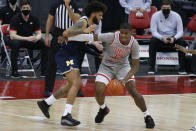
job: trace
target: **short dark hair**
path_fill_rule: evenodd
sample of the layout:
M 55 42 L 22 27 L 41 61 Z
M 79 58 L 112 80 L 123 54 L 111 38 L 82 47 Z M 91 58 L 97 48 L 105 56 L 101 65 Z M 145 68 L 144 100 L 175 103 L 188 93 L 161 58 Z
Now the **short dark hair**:
M 170 0 L 162 0 L 162 2 L 161 6 L 166 5 L 170 5 L 171 7 L 171 3 Z
M 128 23 L 124 23 L 120 25 L 120 29 L 130 29 L 128 30 L 132 31 L 132 26 Z
M 90 17 L 91 14 L 95 12 L 101 12 L 105 13 L 107 9 L 107 6 L 104 4 L 95 0 L 91 1 L 93 2 L 87 3 L 89 4 L 85 7 L 84 12 L 87 17 Z
M 20 3 L 20 7 L 22 7 L 24 5 L 30 5 L 31 7 L 30 1 L 28 0 L 22 0 Z

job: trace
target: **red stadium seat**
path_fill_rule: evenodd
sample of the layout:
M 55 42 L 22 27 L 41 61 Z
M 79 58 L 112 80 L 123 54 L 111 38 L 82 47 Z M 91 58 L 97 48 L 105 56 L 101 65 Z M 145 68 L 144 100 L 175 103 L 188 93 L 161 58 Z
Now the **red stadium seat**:
M 9 31 L 10 25 L 8 24 L 1 26 L 1 28 L 3 35 L 9 35 Z
M 157 10 L 158 9 L 154 6 L 151 6 L 151 11 L 147 14 L 149 14 L 150 19 L 150 21 L 152 16 Z
M 148 35 L 135 35 L 135 34 L 133 35 L 136 39 L 141 40 L 150 40 L 152 37 L 152 35 L 147 33 L 149 32 L 145 30 L 146 29 L 150 28 L 150 23 L 152 15 L 157 11 L 157 8 L 153 6 L 151 6 L 151 11 L 149 12 L 144 11 L 146 12 L 144 12 L 142 17 L 140 17 L 136 16 L 136 13 L 132 12 L 130 13 L 129 18 L 129 22 L 132 26 L 134 31 L 134 29 L 144 29 L 145 33 L 146 34 Z
M 152 35 L 150 34 L 148 35 L 133 35 L 135 39 L 151 39 L 152 37 Z
M 196 32 L 196 14 L 195 14 L 190 21 L 187 26 L 187 28 L 193 32 Z
M 131 11 L 130 15 L 129 16 L 129 22 L 132 26 L 132 28 L 137 29 L 145 29 L 150 27 L 150 19 L 148 14 L 145 10 L 143 13 L 143 16 L 136 16 L 136 13 Z
M 188 36 L 183 36 L 184 39 L 187 40 L 191 41 L 196 40 L 194 39 L 196 38 L 191 36 L 193 32 L 196 32 L 196 14 L 195 14 L 190 21 L 187 26 L 187 29 L 191 31 L 191 34 Z

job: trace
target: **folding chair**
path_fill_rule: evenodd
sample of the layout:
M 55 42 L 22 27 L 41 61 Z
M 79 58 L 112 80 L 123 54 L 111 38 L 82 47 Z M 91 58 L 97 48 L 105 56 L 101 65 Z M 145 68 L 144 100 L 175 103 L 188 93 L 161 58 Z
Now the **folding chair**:
M 1 37 L 1 45 L 4 49 L 6 56 L 6 57 L 0 66 L 2 69 L 3 67 L 3 66 L 5 63 L 6 61 L 6 76 L 10 76 L 11 62 L 9 54 L 11 50 L 11 48 L 10 47 L 5 45 L 5 42 L 3 38 L 4 35 L 9 35 L 9 27 L 11 26 L 7 25 L 3 25 L 3 27 L 2 25 L 0 29 Z M 25 60 L 30 64 L 30 69 L 19 69 L 18 72 L 33 72 L 35 78 L 37 77 L 33 66 L 31 60 L 29 56 L 28 50 L 24 48 L 23 48 L 19 49 L 20 54 L 22 51 L 24 55 L 25 56 L 19 56 L 19 68 L 23 67 L 23 65 L 22 65 Z

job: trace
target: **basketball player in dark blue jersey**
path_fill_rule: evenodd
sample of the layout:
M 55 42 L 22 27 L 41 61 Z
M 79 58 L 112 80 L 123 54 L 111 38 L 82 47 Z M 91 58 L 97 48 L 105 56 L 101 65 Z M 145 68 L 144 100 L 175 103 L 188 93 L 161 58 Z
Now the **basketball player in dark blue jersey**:
M 50 106 L 58 99 L 63 97 L 63 96 L 67 95 L 67 102 L 66 104 L 64 113 L 61 119 L 61 125 L 73 126 L 77 126 L 81 123 L 77 120 L 73 119 L 71 113 L 72 107 L 74 103 L 77 93 L 82 82 L 80 76 L 78 67 L 77 60 L 79 54 L 78 53 L 82 46 L 84 46 L 85 42 L 82 42 L 70 41 L 67 43 L 63 42 L 61 46 L 61 49 L 57 52 L 56 56 L 56 60 L 57 64 L 65 77 L 68 83 L 60 88 L 52 95 L 48 98 L 44 100 L 40 101 L 38 101 L 38 105 L 41 110 L 46 117 L 50 119 L 49 110 Z M 68 37 L 86 33 L 92 33 L 96 28 L 95 24 L 99 24 L 99 23 L 102 18 L 103 14 L 106 10 L 106 6 L 100 2 L 94 1 L 90 3 L 89 3 L 85 9 L 85 11 L 86 17 L 83 17 L 71 27 L 64 31 L 62 37 L 59 37 L 59 41 L 60 43 L 66 39 Z

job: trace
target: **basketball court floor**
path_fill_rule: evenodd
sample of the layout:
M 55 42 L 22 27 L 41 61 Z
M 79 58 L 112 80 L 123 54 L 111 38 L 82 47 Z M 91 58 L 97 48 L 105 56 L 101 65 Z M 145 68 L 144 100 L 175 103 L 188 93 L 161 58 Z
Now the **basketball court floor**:
M 187 76 L 172 76 L 166 76 L 144 77 L 136 77 L 136 83 L 137 89 L 144 97 L 149 110 L 156 123 L 155 129 L 145 129 L 143 114 L 136 106 L 133 100 L 125 90 L 123 96 L 108 96 L 107 92 L 105 92 L 107 96 L 106 99 L 106 103 L 110 109 L 110 113 L 101 124 L 96 124 L 93 122 L 99 108 L 94 98 L 94 79 L 83 79 L 83 85 L 81 88 L 85 96 L 86 97 L 78 97 L 73 108 L 73 117 L 81 121 L 80 125 L 76 127 L 64 127 L 60 125 L 60 119 L 65 107 L 66 98 L 63 98 L 57 101 L 50 109 L 51 117 L 50 119 L 46 119 L 38 108 L 36 102 L 38 100 L 43 98 L 44 84 L 44 80 L 26 81 L 0 81 L 0 131 L 72 131 L 188 131 L 192 126 L 196 125 L 196 79 L 192 79 Z M 62 80 L 57 80 L 55 84 L 55 91 L 66 81 Z

